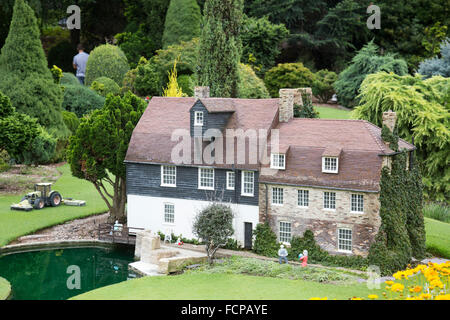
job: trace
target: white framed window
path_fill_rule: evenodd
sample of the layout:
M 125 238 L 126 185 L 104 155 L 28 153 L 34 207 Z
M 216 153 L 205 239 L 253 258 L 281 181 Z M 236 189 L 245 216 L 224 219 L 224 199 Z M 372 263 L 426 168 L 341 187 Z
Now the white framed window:
M 204 116 L 203 111 L 195 111 L 194 116 L 194 125 L 197 126 L 203 126 L 204 120 Z
M 235 184 L 235 173 L 232 171 L 227 171 L 227 190 L 234 190 Z
M 283 188 L 273 187 L 272 190 L 272 204 L 277 205 L 283 205 L 284 201 L 284 190 Z
M 252 171 L 242 171 L 242 190 L 241 194 L 244 196 L 254 196 L 254 172 Z
M 271 168 L 276 169 L 280 169 L 284 170 L 285 168 L 285 154 L 280 154 L 272 153 L 271 156 Z
M 298 190 L 298 206 L 301 207 L 308 207 L 309 205 L 309 191 L 307 190 Z
M 174 224 L 175 220 L 175 213 L 174 204 L 169 203 L 165 203 L 164 206 L 164 223 Z
M 327 173 L 338 173 L 338 158 L 336 157 L 323 157 L 322 160 L 322 172 Z
M 324 192 L 323 197 L 323 201 L 324 209 L 335 210 L 336 208 L 336 193 L 334 192 Z
M 338 251 L 351 253 L 352 251 L 352 229 L 341 228 L 339 229 L 338 230 Z
M 161 166 L 161 186 L 172 187 L 176 187 L 176 166 L 163 166 L 165 165 Z
M 291 223 L 289 222 L 280 222 L 279 225 L 279 241 L 281 242 L 285 242 L 290 243 L 291 239 Z
M 199 168 L 198 184 L 199 188 L 199 189 L 214 190 L 214 169 L 212 168 Z
M 360 194 L 351 194 L 351 212 L 363 213 L 364 211 L 364 196 Z

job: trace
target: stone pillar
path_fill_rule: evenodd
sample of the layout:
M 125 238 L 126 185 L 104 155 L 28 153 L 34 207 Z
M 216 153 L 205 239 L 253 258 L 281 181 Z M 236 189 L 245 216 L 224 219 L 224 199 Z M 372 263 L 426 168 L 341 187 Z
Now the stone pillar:
M 386 125 L 393 133 L 396 123 L 397 117 L 396 112 L 394 112 L 391 110 L 388 111 L 383 113 L 383 125 Z
M 294 117 L 294 104 L 302 105 L 302 100 L 301 93 L 299 89 L 280 89 L 279 94 L 280 99 L 279 104 L 279 122 L 287 122 Z
M 196 99 L 209 98 L 210 96 L 210 87 L 208 86 L 196 86 L 194 90 L 194 96 Z

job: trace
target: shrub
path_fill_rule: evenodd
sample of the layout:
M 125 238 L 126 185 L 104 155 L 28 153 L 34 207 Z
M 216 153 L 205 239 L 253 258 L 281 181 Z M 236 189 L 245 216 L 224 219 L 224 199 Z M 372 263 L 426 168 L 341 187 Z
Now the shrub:
M 0 148 L 0 173 L 9 170 L 10 166 L 10 157 L 7 151 L 5 150 L 1 150 Z
M 261 224 L 261 223 L 256 226 L 254 233 L 254 237 L 253 251 L 258 254 L 270 257 L 276 257 L 279 247 L 276 235 L 271 228 L 268 223 Z
M 424 216 L 433 219 L 448 223 L 450 223 L 450 209 L 448 205 L 444 203 L 430 203 L 426 205 L 425 205 L 423 209 Z
M 94 91 L 87 87 L 77 84 L 79 85 L 67 85 L 65 88 L 63 106 L 67 111 L 74 112 L 79 118 L 93 110 L 101 108 L 105 102 L 105 98 L 99 95 Z
M 320 114 L 316 111 L 315 111 L 309 94 L 303 93 L 302 96 L 303 105 L 301 106 L 297 104 L 294 104 L 294 117 L 299 118 L 318 118 Z
M 52 69 L 51 67 L 51 71 L 53 78 L 53 79 L 56 84 L 60 84 L 60 81 L 63 75 L 62 70 L 58 67 L 55 65 L 53 65 Z
M 87 86 L 90 86 L 94 80 L 100 77 L 107 77 L 115 81 L 118 85 L 122 85 L 123 80 L 125 75 L 129 69 L 128 61 L 124 53 L 119 47 L 107 44 L 101 45 L 95 48 L 91 53 L 88 60 L 86 70 L 86 76 L 85 81 Z
M 62 112 L 64 121 L 66 125 L 73 135 L 75 133 L 78 127 L 80 122 L 79 119 L 75 113 L 67 111 L 64 111 Z
M 30 148 L 23 152 L 21 160 L 26 164 L 46 164 L 50 162 L 54 158 L 57 144 L 57 140 L 51 135 L 43 128 L 39 126 L 38 131 L 38 135 L 33 139 L 31 143 Z
M 116 95 L 120 93 L 120 88 L 118 84 L 111 79 L 106 77 L 100 77 L 95 80 L 91 85 L 91 89 L 95 91 L 100 95 L 104 97 L 105 97 L 109 94 L 111 94 Z
M 48 54 L 48 67 L 50 68 L 54 65 L 58 66 L 65 72 L 69 72 L 73 71 L 72 58 L 76 52 L 76 48 L 68 41 L 64 41 L 59 43 L 51 48 Z
M 184 74 L 179 76 L 178 77 L 177 81 L 182 90 L 182 92 L 191 97 L 194 95 L 194 83 L 193 76 L 188 75 Z
M 450 39 L 448 39 L 441 44 L 441 58 L 435 57 L 431 59 L 428 59 L 420 63 L 418 71 L 419 74 L 423 75 L 427 78 L 434 76 L 450 77 Z
M 188 41 L 200 35 L 200 25 L 202 18 L 200 8 L 196 0 L 171 0 L 167 12 L 166 16 L 163 36 L 162 38 L 163 48 L 167 48 L 170 45 L 179 43 L 182 41 Z
M 156 64 L 151 61 L 143 65 L 140 64 L 137 68 L 136 77 L 134 83 L 134 88 L 137 94 L 141 96 L 158 96 L 162 95 L 163 86 L 161 73 L 159 72 Z
M 337 79 L 337 74 L 331 71 L 325 69 L 318 71 L 315 75 L 315 79 L 312 84 L 312 91 L 313 95 L 317 97 L 321 103 L 327 103 L 332 97 L 335 92 L 333 85 Z
M 132 68 L 136 68 L 140 58 L 143 56 L 148 57 L 153 54 L 155 45 L 149 37 L 145 33 L 142 29 L 142 24 L 136 32 L 126 32 L 115 35 L 115 39 L 117 40 L 117 44 L 126 56 L 129 63 Z
M 269 92 L 272 97 L 279 97 L 279 90 L 283 88 L 296 88 L 311 87 L 315 79 L 315 77 L 313 73 L 301 63 L 285 63 L 283 64 L 279 64 L 275 67 L 267 71 L 265 75 L 264 81 Z
M 239 73 L 238 96 L 240 98 L 250 98 L 254 99 L 263 98 L 271 98 L 264 83 L 256 74 L 250 66 L 241 63 L 239 66 Z
M 60 82 L 60 83 L 62 86 L 69 85 L 80 85 L 80 83 L 79 81 L 73 73 L 63 72 Z
M 404 60 L 395 58 L 394 56 L 390 55 L 381 56 L 378 52 L 379 51 L 378 46 L 371 41 L 361 49 L 355 57 L 353 57 L 351 64 L 343 71 L 339 74 L 338 79 L 335 83 L 334 86 L 340 103 L 347 107 L 353 107 L 358 105 L 359 101 L 358 97 L 361 84 L 363 82 L 367 75 L 379 72 L 380 71 L 393 72 L 399 75 L 406 75 L 408 72 L 407 64 Z

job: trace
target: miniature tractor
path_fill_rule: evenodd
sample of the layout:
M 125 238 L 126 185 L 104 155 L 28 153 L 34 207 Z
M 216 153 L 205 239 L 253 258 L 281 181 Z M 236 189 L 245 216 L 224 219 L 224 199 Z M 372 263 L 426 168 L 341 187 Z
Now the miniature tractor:
M 52 183 L 37 183 L 34 188 L 34 192 L 31 192 L 24 196 L 21 201 L 20 204 L 11 206 L 11 209 L 16 210 L 23 210 L 27 211 L 32 210 L 32 208 L 39 210 L 44 208 L 46 206 L 51 207 L 49 206 L 56 207 L 61 205 L 63 199 L 60 193 L 51 189 Z

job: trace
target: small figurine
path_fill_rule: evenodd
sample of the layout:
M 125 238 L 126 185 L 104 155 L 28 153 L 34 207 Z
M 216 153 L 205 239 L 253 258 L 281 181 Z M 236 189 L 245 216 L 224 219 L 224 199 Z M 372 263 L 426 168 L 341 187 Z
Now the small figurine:
M 181 241 L 181 237 L 180 236 L 177 240 L 177 244 L 178 246 L 182 246 L 184 244 L 182 240 Z
M 279 251 L 278 249 L 279 263 L 282 264 L 283 260 L 287 265 L 288 261 L 288 258 L 287 260 L 288 253 L 283 244 L 280 247 Z
M 299 254 L 299 261 L 303 262 L 302 263 L 302 267 L 306 267 L 307 265 L 308 255 L 308 251 L 306 250 L 304 250 L 302 255 L 302 253 Z

